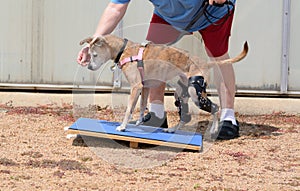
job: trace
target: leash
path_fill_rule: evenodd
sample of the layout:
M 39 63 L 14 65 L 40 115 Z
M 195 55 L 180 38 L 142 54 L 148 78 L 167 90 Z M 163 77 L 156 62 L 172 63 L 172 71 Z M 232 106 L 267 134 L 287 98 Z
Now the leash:
M 222 7 L 226 5 L 227 7 L 227 13 L 225 19 L 220 23 L 216 23 L 212 22 L 210 18 L 209 17 L 219 20 L 223 17 L 218 17 L 214 16 L 207 11 L 207 8 L 204 12 L 204 15 L 209 22 L 210 23 L 213 25 L 217 26 L 219 25 L 223 25 L 227 20 L 234 12 L 235 11 L 235 7 L 233 3 L 229 0 L 228 0 L 223 3 L 224 4 L 219 4 L 214 2 L 214 4 L 213 5 L 218 7 Z M 230 11 L 230 7 L 232 7 L 232 11 Z
M 201 16 L 205 16 L 205 17 L 208 21 L 210 23 L 215 26 L 224 24 L 234 11 L 235 7 L 233 3 L 229 0 L 226 0 L 223 4 L 219 4 L 214 2 L 213 5 L 214 6 L 218 7 L 222 7 L 226 5 L 228 10 L 226 16 L 225 20 L 221 23 L 213 23 L 209 17 L 220 20 L 221 18 L 216 17 L 209 13 L 207 9 L 209 5 L 209 1 L 208 0 L 204 0 L 198 12 L 192 21 L 188 24 L 174 41 L 166 44 L 167 46 L 174 44 L 180 40 L 184 35 L 190 34 L 190 32 L 188 32 L 197 21 L 198 20 L 199 20 Z M 232 11 L 230 11 L 230 7 L 232 7 Z

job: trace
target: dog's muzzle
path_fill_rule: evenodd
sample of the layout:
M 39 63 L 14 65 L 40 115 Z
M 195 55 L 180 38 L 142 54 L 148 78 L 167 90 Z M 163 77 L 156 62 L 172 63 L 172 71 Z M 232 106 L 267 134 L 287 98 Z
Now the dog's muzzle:
M 97 65 L 96 63 L 91 61 L 88 65 L 88 69 L 94 71 L 99 69 L 101 65 Z

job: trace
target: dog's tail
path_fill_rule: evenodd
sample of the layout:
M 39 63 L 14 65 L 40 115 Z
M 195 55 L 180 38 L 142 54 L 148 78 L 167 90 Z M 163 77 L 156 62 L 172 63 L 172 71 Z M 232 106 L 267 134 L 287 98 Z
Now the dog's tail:
M 223 60 L 217 61 L 218 60 L 208 62 L 207 65 L 208 67 L 212 67 L 214 65 L 221 65 L 232 64 L 238 62 L 244 58 L 245 58 L 247 54 L 249 49 L 247 40 L 244 44 L 244 47 L 242 52 L 237 56 L 236 57 Z

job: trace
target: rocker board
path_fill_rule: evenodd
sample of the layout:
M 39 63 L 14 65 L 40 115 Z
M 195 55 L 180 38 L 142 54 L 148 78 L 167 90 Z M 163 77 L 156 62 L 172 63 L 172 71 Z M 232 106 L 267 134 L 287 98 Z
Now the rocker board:
M 73 134 L 77 134 L 96 137 L 113 139 L 115 140 L 130 141 L 130 148 L 137 148 L 139 143 L 143 143 L 157 145 L 179 148 L 186 149 L 201 151 L 202 147 L 202 135 L 198 133 L 178 130 L 174 133 L 166 133 L 162 131 L 162 128 L 158 128 L 154 127 L 140 125 L 136 126 L 133 124 L 128 124 L 124 132 L 119 132 L 114 129 L 121 124 L 118 122 L 112 122 L 101 120 L 85 118 L 80 118 L 67 129 L 68 133 Z

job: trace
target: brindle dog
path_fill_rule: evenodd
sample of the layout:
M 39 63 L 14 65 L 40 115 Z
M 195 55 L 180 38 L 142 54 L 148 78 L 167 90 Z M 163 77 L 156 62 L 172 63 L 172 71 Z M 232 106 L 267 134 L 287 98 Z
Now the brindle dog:
M 88 66 L 89 69 L 96 70 L 109 60 L 115 60 L 127 79 L 131 87 L 131 91 L 127 108 L 122 124 L 115 129 L 121 132 L 125 130 L 140 95 L 141 95 L 140 110 L 140 117 L 137 123 L 137 125 L 141 124 L 147 104 L 147 100 L 149 92 L 149 88 L 157 86 L 178 76 L 181 83 L 187 85 L 188 83 L 188 78 L 200 73 L 207 79 L 208 69 L 217 65 L 221 65 L 232 64 L 241 60 L 247 55 L 248 49 L 248 45 L 246 41 L 243 50 L 237 57 L 219 61 L 208 61 L 193 57 L 186 51 L 170 46 L 149 43 L 144 47 L 140 43 L 135 43 L 129 40 L 128 41 L 113 35 L 106 35 L 95 38 L 88 38 L 80 42 L 81 45 L 88 43 L 91 60 Z M 140 70 L 141 66 L 141 61 L 131 59 L 130 62 L 121 65 L 119 61 L 132 58 L 134 56 L 138 55 L 141 47 L 143 47 L 144 49 L 142 53 L 142 71 Z M 185 121 L 180 121 L 176 126 L 168 129 L 167 132 L 172 132 L 185 125 Z M 195 92 L 189 89 L 189 93 L 193 99 Z M 181 95 L 180 88 L 176 88 L 177 95 Z

